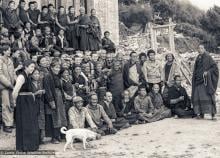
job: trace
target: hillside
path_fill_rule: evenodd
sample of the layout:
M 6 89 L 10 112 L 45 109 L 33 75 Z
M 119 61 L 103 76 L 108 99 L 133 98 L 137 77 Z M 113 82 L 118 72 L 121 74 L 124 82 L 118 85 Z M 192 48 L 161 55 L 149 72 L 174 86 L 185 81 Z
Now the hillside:
M 143 33 L 147 31 L 145 26 L 148 22 L 152 22 L 158 24 L 165 24 L 170 16 L 176 24 L 177 24 L 175 30 L 177 34 L 181 34 L 185 37 L 187 37 L 186 40 L 184 39 L 177 40 L 177 48 L 182 47 L 181 44 L 179 47 L 178 43 L 185 43 L 189 39 L 194 41 L 202 42 L 210 52 L 219 53 L 220 39 L 220 7 L 215 6 L 206 12 L 200 10 L 186 1 L 170 0 L 141 0 L 137 1 L 133 0 L 119 0 L 120 23 L 120 33 L 121 39 L 126 39 L 126 37 L 130 35 L 134 35 L 138 33 Z M 190 46 L 190 50 L 189 48 L 188 51 L 196 49 L 196 46 Z M 180 52 L 185 51 L 186 47 L 185 48 L 181 48 Z M 185 45 L 191 45 L 191 41 L 187 44 Z

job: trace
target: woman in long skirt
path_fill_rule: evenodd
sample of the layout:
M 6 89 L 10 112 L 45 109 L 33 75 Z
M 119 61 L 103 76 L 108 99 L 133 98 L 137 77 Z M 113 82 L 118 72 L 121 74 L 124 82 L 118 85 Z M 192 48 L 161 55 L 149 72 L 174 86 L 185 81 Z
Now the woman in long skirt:
M 39 146 L 39 135 L 38 120 L 37 109 L 36 111 L 37 106 L 35 104 L 35 98 L 32 92 L 31 79 L 29 75 L 34 71 L 35 67 L 34 61 L 30 60 L 26 60 L 24 63 L 24 71 L 18 76 L 15 87 L 13 91 L 13 96 L 14 100 L 16 103 L 16 150 L 21 151 L 34 151 L 38 150 Z
M 45 130 L 45 109 L 44 98 L 45 90 L 43 88 L 43 82 L 41 78 L 40 77 L 40 73 L 39 69 L 35 69 L 32 75 L 32 91 L 34 92 L 35 96 L 35 101 L 37 109 L 38 115 L 38 121 L 40 133 L 40 144 L 44 144 Z
M 60 79 L 60 70 L 61 68 L 60 63 L 56 62 L 57 61 L 52 61 L 51 66 L 51 70 L 49 74 L 44 77 L 43 82 L 44 87 L 45 91 L 45 112 L 46 116 L 45 121 L 45 132 L 46 136 L 52 137 L 52 142 L 53 144 L 57 144 L 61 141 L 60 138 L 60 128 L 67 125 L 66 115 L 65 110 L 65 106 L 63 102 L 63 96 L 64 96 Z

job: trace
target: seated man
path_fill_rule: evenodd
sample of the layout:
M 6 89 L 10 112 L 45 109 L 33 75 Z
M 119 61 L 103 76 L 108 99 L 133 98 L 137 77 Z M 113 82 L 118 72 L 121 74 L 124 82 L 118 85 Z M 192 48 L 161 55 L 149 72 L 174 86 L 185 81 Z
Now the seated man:
M 8 29 L 7 29 L 3 27 L 2 28 L 0 34 L 0 45 L 11 45 L 11 41 L 9 37 L 9 34 Z
M 189 98 L 184 87 L 181 86 L 181 77 L 178 75 L 177 74 L 174 78 L 174 85 L 172 87 L 168 88 L 168 94 L 166 98 L 164 98 L 165 101 L 168 106 L 171 110 L 172 111 L 172 115 L 176 115 L 180 118 L 189 117 L 193 117 L 194 115 L 194 113 L 191 107 L 190 99 Z
M 147 94 L 146 90 L 144 86 L 140 86 L 138 90 L 138 96 L 135 97 L 134 102 L 134 106 L 135 110 L 139 115 L 139 119 L 140 123 L 147 123 L 154 122 L 160 120 L 160 119 L 157 114 L 158 113 L 154 113 L 154 107 L 152 103 L 151 99 Z
M 65 52 L 69 46 L 68 42 L 65 36 L 65 33 L 63 29 L 61 29 L 60 28 L 59 33 L 56 38 L 56 44 L 54 46 L 55 49 L 61 52 Z
M 88 86 L 87 86 L 88 84 L 85 78 L 85 76 L 82 72 L 81 67 L 80 65 L 75 65 L 74 70 L 72 77 L 72 82 L 74 86 L 74 87 L 76 90 L 76 95 L 77 95 L 83 98 L 84 102 L 86 102 L 87 96 Z
M 96 94 L 94 93 L 93 92 L 90 96 L 90 102 L 86 107 L 90 115 L 98 128 L 97 133 L 98 133 L 102 135 L 109 134 L 114 134 L 118 131 L 115 129 L 114 128 L 112 122 L 106 113 L 104 109 L 101 105 L 98 104 L 98 98 Z M 103 121 L 104 119 L 105 123 Z
M 158 84 L 154 84 L 152 90 L 149 94 L 150 97 L 153 104 L 155 111 L 154 109 L 154 113 L 158 113 L 157 114 L 160 119 L 161 120 L 165 118 L 167 118 L 171 117 L 171 110 L 166 107 L 165 106 L 163 102 L 163 100 L 161 94 L 159 93 L 160 89 L 159 85 Z
M 55 39 L 52 34 L 51 32 L 51 28 L 49 26 L 45 26 L 44 29 L 44 35 L 41 41 L 40 42 L 39 46 L 46 51 L 52 51 L 53 47 L 54 47 Z
M 105 111 L 111 120 L 113 124 L 113 127 L 117 129 L 117 130 L 124 129 L 130 127 L 129 121 L 122 117 L 117 117 L 116 113 L 115 108 L 112 102 L 112 96 L 111 92 L 106 92 L 105 96 L 104 97 L 104 101 L 100 103 L 103 107 Z
M 119 117 L 123 117 L 130 122 L 128 123 L 130 124 L 138 124 L 138 121 L 139 115 L 136 113 L 135 112 L 132 99 L 130 98 L 130 94 L 128 90 L 125 90 L 122 95 L 122 98 L 121 103 L 119 108 L 120 110 L 121 111 L 117 112 L 117 114 Z
M 87 108 L 83 107 L 83 99 L 81 97 L 77 96 L 73 98 L 74 106 L 71 107 L 68 112 L 69 122 L 70 128 L 85 128 L 85 123 L 87 122 L 90 128 L 95 131 L 97 128 L 97 127 L 93 121 L 90 115 L 87 110 Z

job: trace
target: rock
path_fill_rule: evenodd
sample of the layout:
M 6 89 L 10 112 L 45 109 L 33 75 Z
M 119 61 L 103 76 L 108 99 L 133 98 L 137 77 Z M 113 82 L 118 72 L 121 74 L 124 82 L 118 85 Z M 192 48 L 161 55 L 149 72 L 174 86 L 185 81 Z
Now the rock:
M 132 136 L 139 136 L 139 134 L 135 133 L 136 134 L 132 134 Z
M 183 132 L 178 131 L 174 134 L 181 134 Z

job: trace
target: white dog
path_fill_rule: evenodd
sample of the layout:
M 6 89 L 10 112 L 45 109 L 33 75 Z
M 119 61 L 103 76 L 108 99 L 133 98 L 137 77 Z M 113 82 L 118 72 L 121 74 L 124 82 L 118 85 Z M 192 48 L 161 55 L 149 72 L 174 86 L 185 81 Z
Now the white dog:
M 71 144 L 71 148 L 73 149 L 73 143 L 75 139 L 78 139 L 82 141 L 83 143 L 83 148 L 86 149 L 86 145 L 88 144 L 87 139 L 92 140 L 100 139 L 101 137 L 101 135 L 94 132 L 90 130 L 86 129 L 71 129 L 67 130 L 66 127 L 62 127 L 60 131 L 61 131 L 61 133 L 65 134 L 66 139 L 66 143 L 64 147 L 64 151 L 65 151 L 68 145 Z

